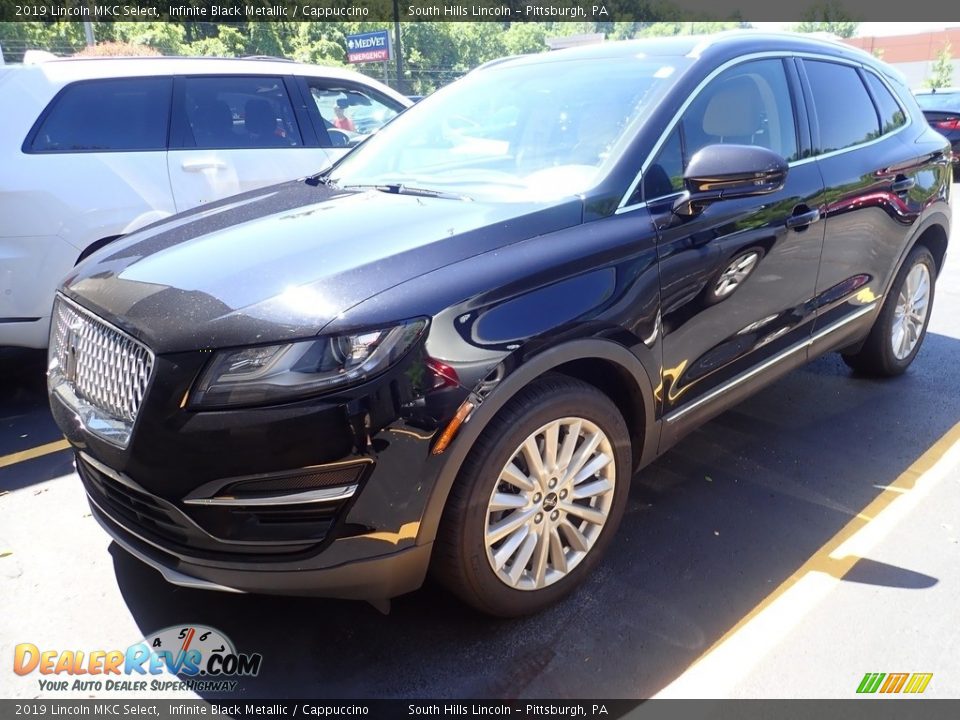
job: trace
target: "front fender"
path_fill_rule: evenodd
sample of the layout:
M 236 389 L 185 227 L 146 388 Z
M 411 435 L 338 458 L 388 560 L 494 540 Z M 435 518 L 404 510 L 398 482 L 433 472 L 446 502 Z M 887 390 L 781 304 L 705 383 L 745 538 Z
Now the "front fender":
M 655 456 L 660 428 L 655 416 L 654 388 L 642 362 L 632 351 L 614 341 L 598 338 L 586 338 L 566 342 L 531 356 L 486 390 L 479 404 L 460 429 L 455 439 L 443 454 L 444 461 L 438 473 L 425 510 L 416 544 L 426 544 L 434 541 L 449 493 L 464 461 L 477 439 L 497 413 L 523 388 L 536 378 L 560 366 L 573 361 L 588 359 L 608 361 L 622 368 L 633 381 L 643 399 L 644 437 L 640 465 L 646 464 Z

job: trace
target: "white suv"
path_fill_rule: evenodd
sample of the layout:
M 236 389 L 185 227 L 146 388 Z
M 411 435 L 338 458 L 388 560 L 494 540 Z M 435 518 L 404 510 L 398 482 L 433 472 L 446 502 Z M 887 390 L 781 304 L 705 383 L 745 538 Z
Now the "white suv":
M 247 190 L 319 172 L 411 103 L 406 97 L 358 73 L 273 59 L 147 58 L 62 59 L 0 69 L 0 239 L 0 346 L 46 347 L 54 288 L 76 263 L 109 241 L 170 215 Z

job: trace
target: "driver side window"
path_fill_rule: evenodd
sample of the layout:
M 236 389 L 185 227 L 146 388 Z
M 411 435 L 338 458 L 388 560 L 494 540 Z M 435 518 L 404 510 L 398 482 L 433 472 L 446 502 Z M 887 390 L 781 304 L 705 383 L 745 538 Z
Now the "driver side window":
M 683 189 L 682 175 L 691 157 L 705 146 L 715 144 L 735 144 L 760 146 L 775 151 L 789 162 L 798 159 L 798 141 L 792 100 L 782 60 L 766 59 L 747 62 L 728 69 L 712 80 L 690 105 L 645 173 L 642 184 L 645 201 L 649 201 L 676 193 Z

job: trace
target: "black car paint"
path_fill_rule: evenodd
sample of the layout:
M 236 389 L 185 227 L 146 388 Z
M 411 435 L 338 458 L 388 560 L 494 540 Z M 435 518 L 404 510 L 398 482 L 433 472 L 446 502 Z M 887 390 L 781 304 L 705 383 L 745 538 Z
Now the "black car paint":
M 877 143 L 867 152 L 853 150 L 791 166 L 785 187 L 772 195 L 716 202 L 691 218 L 680 218 L 663 202 L 615 211 L 668 122 L 715 68 L 754 53 L 827 55 L 869 65 L 874 61 L 841 46 L 755 34 L 709 44 L 638 130 L 634 141 L 599 186 L 583 197 L 543 204 L 471 202 L 343 190 L 297 181 L 240 196 L 165 221 L 107 247 L 79 266 L 63 285 L 63 293 L 142 340 L 157 353 L 157 367 L 129 447 L 121 450 L 87 433 L 58 401 L 52 403 L 57 420 L 74 447 L 183 514 L 185 540 L 178 544 L 139 525 L 124 527 L 95 505 L 95 515 L 125 547 L 155 565 L 224 586 L 254 591 L 380 598 L 412 590 L 422 583 L 447 494 L 470 447 L 497 410 L 535 376 L 557 370 L 587 379 L 611 393 L 633 430 L 635 465 L 641 467 L 706 419 L 815 355 L 861 341 L 877 313 L 860 314 L 839 333 L 820 338 L 815 333 L 884 297 L 902 258 L 923 231 L 949 228 L 947 167 L 942 139 L 918 121 Z M 270 407 L 201 410 L 189 407 L 189 391 L 215 348 L 284 341 L 388 325 L 414 316 L 431 319 L 426 338 L 397 365 L 369 382 L 318 397 Z M 226 486 L 239 477 L 341 462 L 364 462 L 360 491 L 339 508 L 324 540 L 283 545 L 221 542 L 213 551 L 206 533 L 222 519 L 190 515 L 181 500 L 199 487 Z M 704 303 L 704 288 L 735 254 L 753 246 L 764 250 L 751 282 L 719 304 Z M 440 432 L 465 400 L 476 407 L 444 454 L 431 454 Z M 280 301 L 287 286 L 306 288 L 314 304 Z M 788 229 L 789 215 L 819 208 L 819 220 Z M 625 51 L 613 45 L 580 51 L 585 60 Z M 653 43 L 686 55 L 697 40 Z M 815 148 L 816 138 L 801 120 L 801 145 Z M 904 176 L 916 181 L 908 193 L 895 192 L 892 185 Z M 458 383 L 437 375 L 437 360 L 456 372 Z M 799 344 L 802 350 L 766 367 L 781 352 Z M 748 379 L 711 399 L 711 393 L 746 375 Z

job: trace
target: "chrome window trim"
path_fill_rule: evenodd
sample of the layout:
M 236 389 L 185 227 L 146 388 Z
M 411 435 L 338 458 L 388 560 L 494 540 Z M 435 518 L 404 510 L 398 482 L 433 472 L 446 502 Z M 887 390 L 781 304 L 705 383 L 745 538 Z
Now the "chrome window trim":
M 866 147 L 891 137 L 911 126 L 913 122 L 911 114 L 905 111 L 898 95 L 883 76 L 861 62 L 847 58 L 810 52 L 766 51 L 741 56 L 728 61 L 717 67 L 700 82 L 672 118 L 644 160 L 640 170 L 623 196 L 614 214 L 616 215 L 647 207 L 650 201 L 645 200 L 637 203 L 627 205 L 628 200 L 633 194 L 653 160 L 657 156 L 682 116 L 707 85 L 720 74 L 730 68 L 754 60 L 776 58 L 780 59 L 805 58 L 845 65 L 871 72 L 878 77 L 891 92 L 906 117 L 907 122 L 891 132 L 880 136 L 874 139 L 845 148 L 800 159 L 788 163 L 788 167 L 793 167 Z M 667 195 L 653 200 L 660 200 L 671 196 Z
M 688 413 L 710 402 L 719 396 L 738 386 L 798 352 L 813 346 L 816 342 L 876 309 L 880 303 L 878 299 L 821 330 L 815 333 L 810 337 L 789 347 L 760 364 L 729 380 L 692 402 L 665 415 L 663 419 L 668 423 L 675 422 Z

